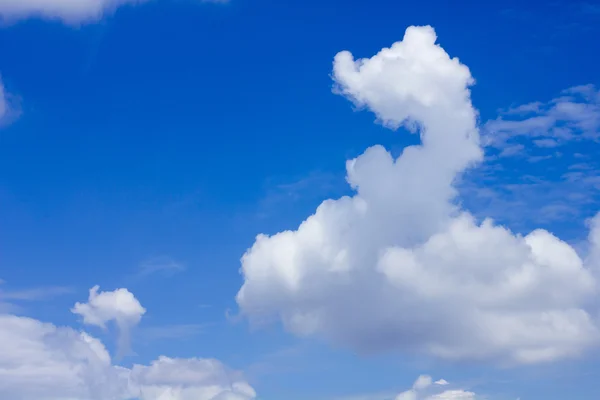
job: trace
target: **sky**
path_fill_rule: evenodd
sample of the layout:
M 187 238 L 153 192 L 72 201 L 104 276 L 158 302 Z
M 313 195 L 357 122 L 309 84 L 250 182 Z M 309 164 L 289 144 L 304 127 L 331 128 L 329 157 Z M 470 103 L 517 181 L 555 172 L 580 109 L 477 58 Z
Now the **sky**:
M 0 398 L 27 400 L 530 400 L 597 399 L 600 364 L 600 160 L 600 80 L 597 67 L 600 57 L 600 4 L 594 0 L 463 2 L 460 7 L 436 0 L 417 2 L 386 1 L 162 0 L 0 0 Z

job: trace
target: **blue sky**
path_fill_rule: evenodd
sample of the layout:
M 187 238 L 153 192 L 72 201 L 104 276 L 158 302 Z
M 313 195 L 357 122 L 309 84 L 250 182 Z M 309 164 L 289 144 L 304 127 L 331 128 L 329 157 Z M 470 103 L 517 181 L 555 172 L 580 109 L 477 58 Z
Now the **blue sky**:
M 361 88 L 331 70 L 336 53 L 347 49 L 357 58 L 369 58 L 402 39 L 408 26 L 432 25 L 445 52 L 467 66 L 476 83 L 470 89 L 485 158 L 468 167 L 456 166 L 458 196 L 452 200 L 480 221 L 487 216 L 521 235 L 542 227 L 572 245 L 583 259 L 593 259 L 593 245 L 586 242 L 591 219 L 598 210 L 600 109 L 598 69 L 600 6 L 593 2 L 468 2 L 461 8 L 438 1 L 409 3 L 373 0 L 369 2 L 232 0 L 225 2 L 176 1 L 106 2 L 106 9 L 73 11 L 69 2 L 47 1 L 48 6 L 0 0 L 0 70 L 6 107 L 0 124 L 0 312 L 89 333 L 102 341 L 119 366 L 146 365 L 162 354 L 176 359 L 214 358 L 242 374 L 261 399 L 392 399 L 423 374 L 448 381 L 450 389 L 477 393 L 477 399 L 594 399 L 598 365 L 595 343 L 568 335 L 550 343 L 557 355 L 541 362 L 516 362 L 472 348 L 457 357 L 441 356 L 427 343 L 381 328 L 382 345 L 378 352 L 365 348 L 361 318 L 387 306 L 388 298 L 356 310 L 356 336 L 340 315 L 355 312 L 325 275 L 310 272 L 314 265 L 331 267 L 295 239 L 265 242 L 265 250 L 250 250 L 257 235 L 294 230 L 326 199 L 354 194 L 345 179 L 346 163 L 379 143 L 397 157 L 405 146 L 418 144 L 418 136 L 374 120 L 395 121 L 393 83 L 366 79 Z M 130 315 L 137 307 L 109 312 L 88 299 L 93 315 L 70 312 L 75 302 L 84 302 L 94 284 L 107 293 L 125 287 L 146 310 L 140 321 Z M 297 270 L 315 279 L 300 284 L 307 298 L 286 289 L 286 264 L 273 254 L 296 251 Z M 587 298 L 538 309 L 539 313 L 574 308 L 587 311 L 597 326 L 598 297 L 595 291 Z M 289 321 L 304 313 L 335 309 L 310 329 Z M 29 391 L 2 383 L 8 376 L 0 374 L 0 393 L 28 400 Z M 341 214 L 334 222 L 324 222 L 324 236 L 352 218 Z M 545 295 L 531 290 L 518 307 L 545 301 Z M 456 94 L 437 90 L 437 74 L 423 84 L 440 98 Z M 392 226 L 403 205 L 392 199 L 387 215 Z M 117 357 L 124 329 L 128 331 L 128 357 Z M 552 289 L 557 277 L 541 273 L 538 284 Z M 411 229 L 422 221 L 417 215 L 396 221 Z M 343 235 L 323 242 L 351 247 Z M 268 324 L 256 324 L 264 308 L 270 310 Z M 367 285 L 352 293 L 377 297 Z M 248 287 L 246 299 L 235 298 L 242 285 Z M 556 349 L 556 343 L 573 343 L 573 349 Z M 425 248 L 423 259 L 438 259 Z M 507 354 L 522 344 L 511 347 L 498 347 Z M 446 338 L 433 336 L 434 343 L 445 343 Z M 439 192 L 426 192 L 426 203 Z M 375 172 L 363 185 L 382 176 Z M 410 200 L 410 190 L 397 195 Z M 342 95 L 331 92 L 335 82 Z M 426 181 L 430 175 L 414 169 Z M 247 250 L 249 262 L 239 262 Z

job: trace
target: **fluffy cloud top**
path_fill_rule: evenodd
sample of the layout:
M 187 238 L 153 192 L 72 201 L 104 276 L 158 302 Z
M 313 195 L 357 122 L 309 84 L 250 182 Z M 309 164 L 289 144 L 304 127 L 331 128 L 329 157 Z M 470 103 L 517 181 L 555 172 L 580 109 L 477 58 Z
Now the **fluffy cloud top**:
M 523 237 L 489 220 L 479 221 L 457 206 L 455 184 L 465 170 L 482 160 L 476 109 L 471 104 L 469 87 L 473 82 L 469 69 L 436 45 L 436 36 L 432 27 L 410 27 L 402 40 L 369 59 L 355 60 L 348 51 L 335 56 L 333 72 L 337 92 L 374 112 L 380 122 L 392 128 L 403 126 L 420 131 L 421 145 L 406 147 L 397 159 L 379 145 L 347 163 L 347 180 L 356 192 L 355 196 L 326 201 L 294 231 L 286 231 L 272 236 L 260 235 L 241 260 L 244 283 L 236 298 L 242 313 L 255 323 L 279 317 L 286 329 L 298 335 L 317 336 L 363 351 L 404 348 L 448 359 L 490 359 L 521 363 L 544 362 L 577 355 L 599 341 L 598 323 L 586 307 L 597 292 L 591 261 L 584 262 L 572 247 L 547 231 L 537 230 Z M 600 227 L 593 223 L 592 238 Z M 590 247 L 599 246 L 594 239 Z
M 135 4 L 144 2 L 148 0 L 0 0 L 0 17 L 5 20 L 12 21 L 32 17 L 39 17 L 49 19 L 57 19 L 69 24 L 76 24 L 100 19 L 105 13 L 114 11 L 118 7 L 127 4 Z
M 87 303 L 76 303 L 71 312 L 82 316 L 86 324 L 98 326 L 104 328 L 107 322 L 113 320 L 120 324 L 134 325 L 140 322 L 142 316 L 146 311 L 132 293 L 127 290 L 122 288 L 111 292 L 98 292 L 100 286 L 95 286 L 89 290 L 89 298 Z
M 132 293 L 127 290 L 122 288 L 111 292 L 98 292 L 100 286 L 95 286 L 90 289 L 88 303 L 76 303 L 71 311 L 76 314 L 81 315 L 85 324 L 98 326 L 105 329 L 108 322 L 113 321 L 116 323 L 119 330 L 119 348 L 121 353 L 126 352 L 129 347 L 129 333 L 132 328 L 140 322 L 141 318 L 146 311 Z
M 135 365 L 130 369 L 115 365 L 103 344 L 98 340 L 83 332 L 79 332 L 67 327 L 59 327 L 33 319 L 6 314 L 0 316 L 0 398 L 16 400 L 127 400 L 131 399 L 148 400 L 250 400 L 256 396 L 254 390 L 244 381 L 239 373 L 231 371 L 218 361 L 210 359 L 175 359 L 162 356 L 149 365 Z

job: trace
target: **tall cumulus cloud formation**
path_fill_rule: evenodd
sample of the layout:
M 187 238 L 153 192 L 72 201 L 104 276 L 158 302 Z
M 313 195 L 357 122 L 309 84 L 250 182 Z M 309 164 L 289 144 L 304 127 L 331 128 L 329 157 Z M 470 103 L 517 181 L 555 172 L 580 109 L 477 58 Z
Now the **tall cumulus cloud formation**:
M 483 160 L 476 111 L 471 102 L 469 88 L 474 82 L 469 69 L 439 47 L 433 27 L 408 27 L 403 40 L 369 58 L 356 60 L 346 50 L 336 55 L 333 66 L 334 91 L 375 114 L 379 122 L 393 129 L 403 126 L 420 134 L 422 144 L 406 147 L 396 159 L 381 146 L 373 146 L 347 164 L 347 180 L 356 194 L 324 202 L 296 229 L 269 236 L 261 234 L 241 259 L 244 282 L 236 297 L 241 313 L 257 324 L 279 318 L 289 332 L 303 336 L 316 336 L 364 352 L 403 348 L 447 359 L 485 359 L 511 363 L 536 363 L 576 356 L 599 342 L 598 320 L 587 307 L 597 294 L 595 266 L 600 247 L 600 218 L 595 218 L 590 227 L 590 257 L 584 260 L 571 246 L 545 230 L 536 230 L 523 237 L 488 219 L 481 222 L 457 205 L 455 183 L 464 171 Z

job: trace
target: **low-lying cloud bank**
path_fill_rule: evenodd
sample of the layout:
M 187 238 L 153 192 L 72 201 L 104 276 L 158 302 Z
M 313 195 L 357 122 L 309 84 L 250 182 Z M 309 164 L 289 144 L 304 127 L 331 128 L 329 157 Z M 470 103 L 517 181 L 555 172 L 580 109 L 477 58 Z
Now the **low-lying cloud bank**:
M 438 380 L 434 382 L 430 376 L 426 375 L 420 375 L 414 383 L 412 388 L 399 394 L 395 398 L 395 400 L 475 400 L 479 398 L 474 392 L 468 391 L 461 389 L 444 389 L 444 387 L 450 383 L 442 379 Z
M 232 371 L 215 359 L 189 358 L 185 359 L 162 356 L 148 365 L 134 365 L 131 369 L 114 364 L 109 353 L 102 342 L 86 333 L 67 327 L 60 327 L 34 319 L 10 314 L 0 314 L 0 398 L 15 400 L 127 400 L 131 399 L 148 400 L 250 400 L 256 397 L 255 391 L 243 378 L 240 372 Z M 78 303 L 72 311 L 84 316 L 86 323 L 101 326 L 108 322 L 126 320 L 129 328 L 137 324 L 145 310 L 131 293 L 125 289 L 119 289 L 112 292 L 100 292 L 96 286 L 90 292 L 89 303 Z

